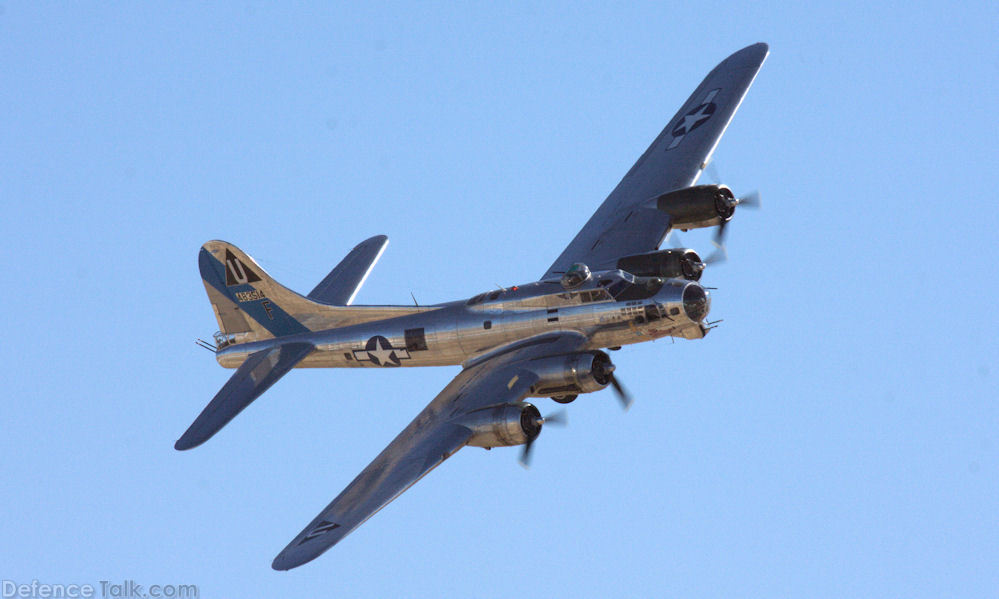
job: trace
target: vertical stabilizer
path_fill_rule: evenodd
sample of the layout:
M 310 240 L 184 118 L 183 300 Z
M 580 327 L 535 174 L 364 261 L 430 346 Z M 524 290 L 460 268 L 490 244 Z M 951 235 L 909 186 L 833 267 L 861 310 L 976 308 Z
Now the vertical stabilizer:
M 398 317 L 438 309 L 439 307 L 397 306 L 348 306 L 351 300 L 387 243 L 387 238 L 379 235 L 359 244 L 312 293 L 313 297 L 305 297 L 279 284 L 252 258 L 235 246 L 223 241 L 211 241 L 202 246 L 199 256 L 200 273 L 226 344 L 249 342 Z
M 292 315 L 314 303 L 274 281 L 251 257 L 232 245 L 222 241 L 210 241 L 203 246 L 199 255 L 199 267 L 203 281 L 222 333 L 235 336 L 239 342 L 256 340 L 307 332 L 308 328 Z

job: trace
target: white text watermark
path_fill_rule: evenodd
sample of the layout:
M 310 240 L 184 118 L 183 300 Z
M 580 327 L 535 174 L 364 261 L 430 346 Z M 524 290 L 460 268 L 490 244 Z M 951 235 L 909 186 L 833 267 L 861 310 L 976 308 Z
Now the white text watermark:
M 103 599 L 109 598 L 116 599 L 199 599 L 200 595 L 197 585 L 185 584 L 162 584 L 142 585 L 133 580 L 126 580 L 119 582 L 104 580 L 99 581 L 95 584 L 79 584 L 45 583 L 33 579 L 30 583 L 20 583 L 5 579 L 0 582 L 0 598 L 5 599 L 23 599 L 27 598 L 54 599 L 90 599 L 99 597 Z

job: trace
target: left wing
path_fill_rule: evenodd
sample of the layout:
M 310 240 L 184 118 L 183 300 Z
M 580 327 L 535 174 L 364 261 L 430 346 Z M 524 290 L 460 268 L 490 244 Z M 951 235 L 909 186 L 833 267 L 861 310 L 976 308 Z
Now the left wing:
M 548 334 L 518 342 L 486 359 L 467 366 L 274 560 L 271 566 L 277 570 L 288 570 L 313 560 L 338 542 L 466 444 L 472 436 L 472 431 L 461 424 L 461 418 L 471 412 L 490 405 L 518 402 L 525 397 L 539 377 L 530 368 L 530 359 L 577 351 L 587 343 L 586 337 L 578 333 L 569 332 Z
M 629 171 L 541 279 L 556 278 L 575 262 L 585 263 L 594 270 L 614 268 L 617 258 L 656 250 L 670 229 L 670 215 L 655 208 L 655 198 L 662 194 L 694 184 L 756 76 L 769 52 L 767 44 L 757 43 L 736 52 L 724 60 L 709 73 L 665 128 Z

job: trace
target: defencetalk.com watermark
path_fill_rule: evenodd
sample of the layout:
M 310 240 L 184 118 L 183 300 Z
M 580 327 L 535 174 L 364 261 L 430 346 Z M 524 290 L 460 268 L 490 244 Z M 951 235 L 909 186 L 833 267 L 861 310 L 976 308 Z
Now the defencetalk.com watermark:
M 138 584 L 133 579 L 116 582 L 102 580 L 95 584 L 81 584 L 43 583 L 33 579 L 30 583 L 20 583 L 5 579 L 0 582 L 0 598 L 7 599 L 15 598 L 70 599 L 112 598 L 117 599 L 200 599 L 198 585 L 183 584 L 147 585 Z

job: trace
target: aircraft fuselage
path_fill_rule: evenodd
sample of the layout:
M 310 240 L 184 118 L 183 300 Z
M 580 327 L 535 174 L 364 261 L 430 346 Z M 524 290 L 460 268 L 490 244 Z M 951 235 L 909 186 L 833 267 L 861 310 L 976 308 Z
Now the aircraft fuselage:
M 702 338 L 707 330 L 702 323 L 710 302 L 707 293 L 698 283 L 682 279 L 635 278 L 621 270 L 593 273 L 591 280 L 577 288 L 566 290 L 556 281 L 545 281 L 493 291 L 466 300 L 433 305 L 428 311 L 382 320 L 313 331 L 299 335 L 228 346 L 218 350 L 217 359 L 225 367 L 236 368 L 252 353 L 279 343 L 295 342 L 297 336 L 314 345 L 316 349 L 296 367 L 386 367 L 458 365 L 506 344 L 545 333 L 572 330 L 585 334 L 591 341 L 588 349 L 614 347 L 666 337 Z

